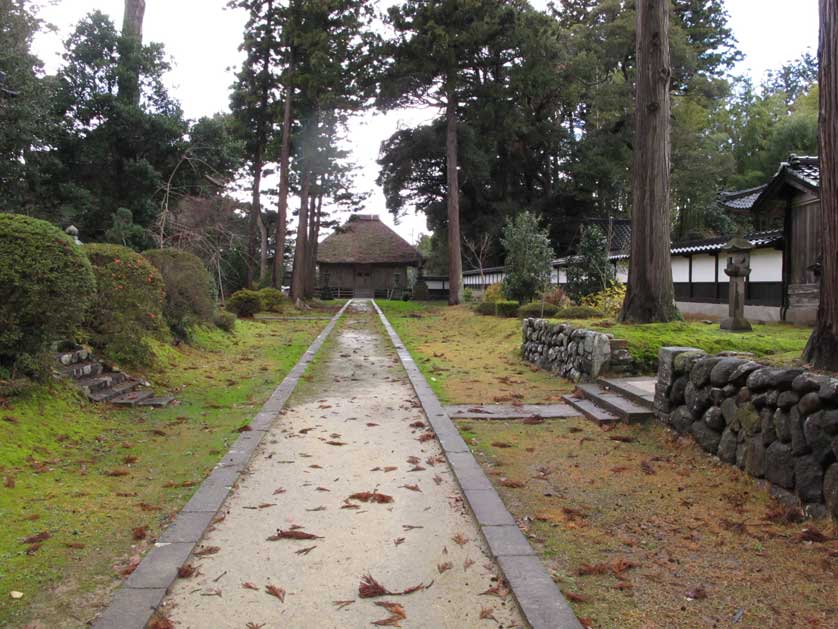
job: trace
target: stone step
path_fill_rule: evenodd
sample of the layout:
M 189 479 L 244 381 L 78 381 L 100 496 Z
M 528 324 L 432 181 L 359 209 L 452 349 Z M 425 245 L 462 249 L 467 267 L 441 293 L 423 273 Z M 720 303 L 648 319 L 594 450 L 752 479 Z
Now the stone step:
M 124 372 L 115 371 L 113 372 L 104 372 L 98 376 L 86 377 L 77 380 L 77 384 L 85 394 L 89 396 L 94 393 L 108 389 L 127 380 L 128 376 Z
M 628 423 L 648 420 L 654 416 L 652 410 L 614 392 L 608 390 L 597 384 L 577 384 L 577 392 L 598 406 Z
M 91 392 L 88 396 L 91 401 L 99 403 L 112 401 L 121 396 L 133 392 L 141 383 L 135 379 L 128 378 L 108 388 L 93 392 Z
M 572 394 L 570 395 L 564 395 L 563 399 L 585 417 L 602 425 L 608 425 L 616 423 L 620 421 L 619 417 L 598 406 L 591 401 L 583 397 Z
M 79 363 L 88 360 L 90 357 L 90 352 L 82 347 L 81 349 L 59 352 L 56 355 L 56 359 L 61 365 L 66 366 Z
M 135 406 L 145 400 L 154 396 L 154 392 L 150 389 L 145 388 L 128 392 L 121 395 L 110 400 L 112 404 L 123 406 Z
M 173 396 L 160 396 L 156 397 L 152 397 L 144 399 L 140 401 L 135 405 L 139 406 L 145 406 L 159 408 L 165 407 L 172 403 L 176 398 Z
M 92 361 L 88 360 L 63 366 L 59 368 L 59 373 L 64 376 L 78 380 L 84 378 L 94 377 L 100 375 L 103 371 L 103 365 L 98 361 Z
M 642 383 L 654 382 L 656 379 L 647 377 L 625 378 L 601 377 L 596 381 L 599 385 L 620 395 L 647 409 L 652 410 L 654 403 L 654 392 L 647 389 L 639 387 L 632 383 Z

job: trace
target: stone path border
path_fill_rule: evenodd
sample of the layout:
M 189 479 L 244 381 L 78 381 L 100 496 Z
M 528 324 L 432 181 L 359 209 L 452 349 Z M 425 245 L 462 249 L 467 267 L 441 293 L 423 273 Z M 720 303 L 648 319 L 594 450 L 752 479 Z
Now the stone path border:
M 178 568 L 182 566 L 215 518 L 233 486 L 247 466 L 253 454 L 268 431 L 312 360 L 332 331 L 352 300 L 350 300 L 336 313 L 272 394 L 250 424 L 251 430 L 243 433 L 209 475 L 132 574 L 126 579 L 115 593 L 106 609 L 98 616 L 93 625 L 93 629 L 144 629 L 176 578 Z
M 525 618 L 534 629 L 583 629 L 581 624 L 489 481 L 413 359 L 377 303 L 373 300 L 373 304 L 396 350 L 410 381 L 479 526 L 492 554 L 497 560 Z
M 488 420 L 529 418 L 536 415 L 546 419 L 553 419 L 575 417 L 579 417 L 579 412 L 568 404 L 550 403 L 544 404 L 509 405 L 505 404 L 462 404 L 445 406 L 444 409 L 450 417 L 460 419 L 483 419 Z

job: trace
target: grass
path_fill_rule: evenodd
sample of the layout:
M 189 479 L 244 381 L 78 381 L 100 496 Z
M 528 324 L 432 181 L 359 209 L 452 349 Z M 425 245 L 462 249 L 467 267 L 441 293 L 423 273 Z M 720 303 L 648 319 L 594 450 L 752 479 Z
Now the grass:
M 838 598 L 834 585 L 838 572 L 838 528 L 828 523 L 791 523 L 781 520 L 787 513 L 748 477 L 735 468 L 720 464 L 687 439 L 676 439 L 658 425 L 621 426 L 609 434 L 587 420 L 575 419 L 532 425 L 509 421 L 460 421 L 461 430 L 513 514 L 578 614 L 596 628 L 682 628 L 721 626 L 833 627 Z M 830 540 L 821 544 L 801 540 L 803 528 L 819 526 Z M 633 441 L 627 443 L 613 440 L 614 433 Z M 508 487 L 510 479 L 524 484 L 521 488 Z
M 81 627 L 91 619 L 120 580 L 117 570 L 143 554 L 238 436 L 237 429 L 246 424 L 324 326 L 326 321 L 238 322 L 235 337 L 216 330 L 198 330 L 192 346 L 155 346 L 158 366 L 146 375 L 158 390 L 172 390 L 181 404 L 164 409 L 122 409 L 85 402 L 71 386 L 61 383 L 35 387 L 23 397 L 2 400 L 0 411 L 0 537 L 0 626 L 23 626 L 34 620 L 46 627 Z M 24 538 L 44 532 L 50 535 L 39 548 L 21 543 Z M 23 592 L 23 599 L 11 600 L 9 591 Z
M 458 404 L 501 402 L 541 403 L 559 400 L 561 395 L 573 389 L 571 384 L 548 373 L 520 362 L 521 320 L 479 316 L 466 306 L 449 307 L 438 302 L 381 301 L 377 302 L 394 327 L 433 389 L 443 403 Z
M 658 349 L 662 346 L 671 345 L 695 347 L 713 354 L 725 351 L 749 352 L 770 362 L 792 362 L 799 358 L 811 333 L 811 329 L 785 324 L 774 324 L 754 325 L 751 333 L 733 333 L 720 330 L 717 323 L 709 324 L 693 321 L 638 325 L 620 324 L 609 321 L 573 321 L 576 326 L 599 330 L 612 334 L 617 338 L 627 340 L 630 353 L 646 371 L 656 370 Z

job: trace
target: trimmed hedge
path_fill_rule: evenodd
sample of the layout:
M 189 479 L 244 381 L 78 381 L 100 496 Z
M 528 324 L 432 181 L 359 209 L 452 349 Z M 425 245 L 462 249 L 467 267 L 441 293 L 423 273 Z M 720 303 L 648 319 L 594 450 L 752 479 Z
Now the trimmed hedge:
M 550 303 L 533 302 L 522 306 L 518 310 L 518 316 L 521 318 L 549 318 L 554 317 L 559 310 L 558 306 Z
M 491 302 L 482 302 L 477 305 L 477 312 L 483 315 L 506 317 L 516 317 L 520 306 L 517 301 L 507 300 L 501 300 L 503 301 Z
M 51 342 L 75 338 L 87 308 L 95 293 L 95 279 L 90 264 L 79 246 L 59 229 L 45 221 L 15 214 L 0 213 L 0 379 L 25 375 L 42 377 L 48 374 L 48 353 Z
M 187 338 L 189 326 L 212 322 L 215 308 L 214 297 L 215 285 L 210 274 L 199 257 L 191 253 L 176 249 L 157 249 L 146 251 L 143 255 L 159 270 L 165 285 L 165 301 L 163 312 L 166 321 L 173 333 L 181 338 Z
M 226 305 L 227 310 L 234 313 L 240 317 L 251 317 L 262 310 L 262 301 L 259 292 L 246 289 L 242 289 L 232 294 L 227 300 Z
M 165 299 L 165 285 L 160 272 L 145 257 L 126 247 L 109 244 L 88 244 L 84 249 L 93 267 L 97 283 L 97 294 L 85 321 L 85 328 L 89 335 L 90 343 L 108 358 L 116 362 L 132 365 L 150 364 L 154 358 L 147 340 L 148 336 L 161 339 L 166 337 L 163 315 L 163 307 Z
M 580 319 L 601 318 L 605 316 L 603 312 L 594 308 L 587 306 L 572 306 L 559 309 L 552 318 L 571 319 Z
M 213 323 L 220 329 L 231 333 L 235 332 L 235 326 L 237 318 L 233 313 L 225 311 L 218 311 L 214 314 Z
M 281 312 L 285 306 L 290 305 L 290 299 L 279 290 L 274 288 L 261 288 L 258 292 L 262 305 L 262 309 L 271 312 Z

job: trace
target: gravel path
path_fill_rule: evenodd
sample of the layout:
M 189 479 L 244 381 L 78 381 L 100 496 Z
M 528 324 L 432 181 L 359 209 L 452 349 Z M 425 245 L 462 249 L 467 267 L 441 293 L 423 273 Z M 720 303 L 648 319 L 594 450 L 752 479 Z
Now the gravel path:
M 430 628 L 511 627 L 524 625 L 512 595 L 506 592 L 449 468 L 435 439 L 420 440 L 428 423 L 405 375 L 368 302 L 353 303 L 326 346 L 309 382 L 304 381 L 289 407 L 281 413 L 222 512 L 223 516 L 198 547 L 211 554 L 191 557 L 198 575 L 177 580 L 164 604 L 164 611 L 177 627 L 241 627 L 288 628 L 362 627 L 375 625 Z M 424 588 L 408 594 L 362 598 L 358 586 L 367 574 L 393 593 L 420 585 Z M 383 502 L 364 502 L 362 492 L 381 494 Z M 288 539 L 284 535 L 315 534 L 314 539 Z M 265 591 L 269 585 L 279 597 Z

